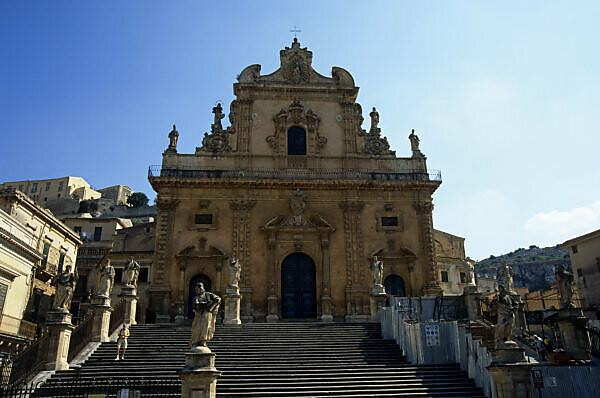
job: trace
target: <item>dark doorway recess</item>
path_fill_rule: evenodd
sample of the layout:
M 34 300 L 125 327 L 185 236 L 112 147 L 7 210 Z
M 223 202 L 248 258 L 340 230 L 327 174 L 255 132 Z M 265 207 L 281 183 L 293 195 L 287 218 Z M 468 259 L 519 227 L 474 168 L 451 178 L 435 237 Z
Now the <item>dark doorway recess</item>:
M 405 289 L 405 285 L 403 280 L 400 276 L 392 274 L 385 278 L 384 285 L 386 293 L 393 296 L 406 296 Z
M 316 318 L 316 278 L 315 265 L 312 259 L 308 255 L 301 253 L 294 253 L 285 258 L 282 264 L 281 278 L 282 300 L 282 318 Z
M 193 320 L 194 316 L 192 301 L 195 296 L 195 286 L 198 282 L 202 282 L 206 291 L 211 291 L 211 281 L 209 277 L 203 274 L 198 274 L 190 280 L 189 288 L 188 305 L 188 318 Z

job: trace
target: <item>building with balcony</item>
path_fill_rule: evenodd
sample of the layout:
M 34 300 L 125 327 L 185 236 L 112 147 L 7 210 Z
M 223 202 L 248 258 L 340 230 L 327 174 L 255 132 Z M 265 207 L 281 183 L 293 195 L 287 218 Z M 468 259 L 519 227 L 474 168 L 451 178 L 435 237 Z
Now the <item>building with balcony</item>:
M 350 73 L 342 68 L 333 67 L 329 78 L 312 69 L 312 53 L 294 39 L 292 45 L 280 51 L 280 68 L 269 74 L 261 74 L 261 65 L 252 65 L 243 69 L 233 87 L 235 98 L 229 109 L 229 127 L 223 127 L 224 112 L 220 103 L 213 108 L 214 121 L 193 154 L 177 153 L 178 132 L 174 126 L 160 166 L 150 166 L 149 180 L 157 195 L 156 243 L 152 268 L 151 309 L 160 321 L 174 308 L 179 315 L 190 314 L 191 287 L 201 280 L 208 289 L 223 294 L 229 278 L 227 269 L 230 257 L 238 258 L 241 264 L 242 320 L 274 321 L 283 318 L 315 318 L 327 320 L 365 321 L 369 315 L 372 281 L 369 265 L 375 255 L 384 262 L 384 285 L 394 294 L 418 296 L 441 294 L 434 252 L 432 213 L 432 195 L 441 183 L 440 172 L 429 170 L 416 133 L 407 132 L 406 157 L 396 156 L 379 126 L 379 114 L 374 106 L 368 114 L 370 126 L 363 128 L 364 111 L 356 101 L 359 89 Z
M 53 278 L 69 266 L 73 269 L 76 262 L 77 251 L 81 241 L 76 234 L 47 210 L 41 207 L 25 194 L 15 189 L 1 189 L 0 194 L 0 341 L 8 344 L 0 344 L 0 351 L 7 348 L 16 349 L 23 340 L 35 338 L 37 324 L 45 321 L 45 314 L 51 307 L 54 288 L 51 284 Z

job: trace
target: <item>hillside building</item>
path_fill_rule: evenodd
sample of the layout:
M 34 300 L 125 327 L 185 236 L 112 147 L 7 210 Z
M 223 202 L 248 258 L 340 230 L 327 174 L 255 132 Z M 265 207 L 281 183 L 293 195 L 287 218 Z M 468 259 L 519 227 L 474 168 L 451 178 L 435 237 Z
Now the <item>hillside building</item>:
M 465 286 L 475 284 L 474 273 L 474 261 L 467 257 L 466 258 L 464 244 L 465 238 L 454 235 L 438 230 L 434 230 L 435 258 L 439 274 L 439 283 L 442 289 L 444 295 L 462 295 Z
M 600 289 L 597 288 L 600 286 L 600 229 L 589 233 L 566 241 L 559 246 L 561 248 L 569 251 L 573 271 L 575 280 L 585 307 L 595 307 L 600 308 Z

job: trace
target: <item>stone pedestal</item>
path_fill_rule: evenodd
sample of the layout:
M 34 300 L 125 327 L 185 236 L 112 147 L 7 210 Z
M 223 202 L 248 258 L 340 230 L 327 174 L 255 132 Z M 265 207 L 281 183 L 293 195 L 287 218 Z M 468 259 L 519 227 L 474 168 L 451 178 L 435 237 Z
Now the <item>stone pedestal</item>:
M 330 296 L 322 296 L 321 299 L 321 303 L 322 311 L 321 320 L 324 322 L 332 322 L 333 320 L 332 309 L 332 300 Z
M 94 315 L 91 341 L 96 342 L 109 342 L 109 334 L 110 318 L 112 310 L 111 305 L 111 298 L 104 296 L 93 296 L 90 308 Z
M 515 363 L 519 363 L 525 361 L 525 350 L 521 348 L 513 341 L 505 341 L 497 346 L 492 352 L 493 363 L 502 364 Z
M 223 324 L 229 324 L 238 325 L 242 323 L 240 316 L 240 309 L 241 297 L 242 297 L 239 293 L 239 288 L 229 286 L 223 298 L 224 306 L 224 315 Z
M 72 317 L 71 314 L 65 311 L 56 310 L 47 313 L 47 318 L 46 325 L 49 331 L 49 340 L 45 368 L 47 370 L 65 370 L 69 368 L 68 361 L 68 356 L 71 334 L 74 327 L 71 321 Z
M 370 296 L 370 315 L 369 322 L 381 322 L 380 315 L 380 310 L 385 306 L 385 302 L 387 297 L 388 296 L 384 293 L 373 291 Z
M 532 364 L 525 363 L 507 364 L 501 364 L 493 362 L 488 368 L 491 379 L 492 394 L 493 398 L 533 398 L 533 390 L 530 375 Z
M 129 325 L 133 325 L 137 324 L 136 319 L 136 313 L 138 297 L 137 296 L 137 291 L 135 287 L 129 285 L 125 285 L 122 289 L 120 296 L 125 303 L 124 313 L 124 322 Z
M 580 308 L 563 308 L 558 311 L 558 323 L 564 343 L 565 349 L 574 360 L 591 360 L 591 343 L 589 334 L 587 330 L 587 319 Z
M 480 294 L 477 289 L 476 285 L 468 285 L 464 287 L 463 294 L 467 310 L 468 319 L 472 320 L 479 319 L 482 315 L 480 303 Z
M 179 371 L 179 375 L 182 381 L 182 392 L 181 396 L 184 398 L 214 398 L 216 395 L 216 390 L 217 378 L 222 374 L 214 367 L 215 361 L 215 354 L 210 351 L 207 347 L 194 347 L 190 352 L 186 353 L 186 365 L 183 369 Z
M 423 296 L 431 296 L 433 297 L 442 295 L 443 291 L 442 289 L 437 282 L 427 282 L 423 287 Z
M 278 311 L 278 300 L 277 296 L 268 296 L 267 298 L 268 310 L 268 314 L 266 317 L 266 321 L 269 322 L 276 322 L 279 320 Z

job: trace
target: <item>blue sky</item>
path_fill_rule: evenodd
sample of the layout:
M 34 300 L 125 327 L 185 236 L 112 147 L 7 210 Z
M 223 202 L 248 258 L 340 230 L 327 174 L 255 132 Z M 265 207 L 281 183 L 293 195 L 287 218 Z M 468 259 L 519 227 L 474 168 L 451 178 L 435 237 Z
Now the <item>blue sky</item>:
M 361 1 L 247 1 L 231 2 L 184 1 L 0 1 L 0 126 L 4 143 L 0 146 L 0 181 L 59 177 L 67 175 L 82 176 L 96 188 L 122 183 L 155 197 L 146 177 L 149 164 L 159 164 L 173 122 L 180 132 L 179 151 L 192 153 L 211 124 L 211 107 L 220 100 L 227 106 L 233 98 L 232 84 L 243 67 L 259 62 L 265 74 L 279 67 L 278 51 L 292 41 L 291 27 L 298 25 L 300 43 L 313 51 L 313 68 L 328 76 L 333 65 L 349 70 L 361 88 L 358 99 L 368 120 L 368 110 L 375 105 L 380 113 L 382 131 L 400 156 L 409 156 L 409 130 L 415 127 L 430 168 L 442 170 L 443 184 L 435 195 L 434 227 L 465 237 L 468 256 L 479 259 L 530 245 L 552 245 L 600 227 L 600 168 L 598 164 L 600 116 L 597 96 L 600 91 L 599 2 Z

